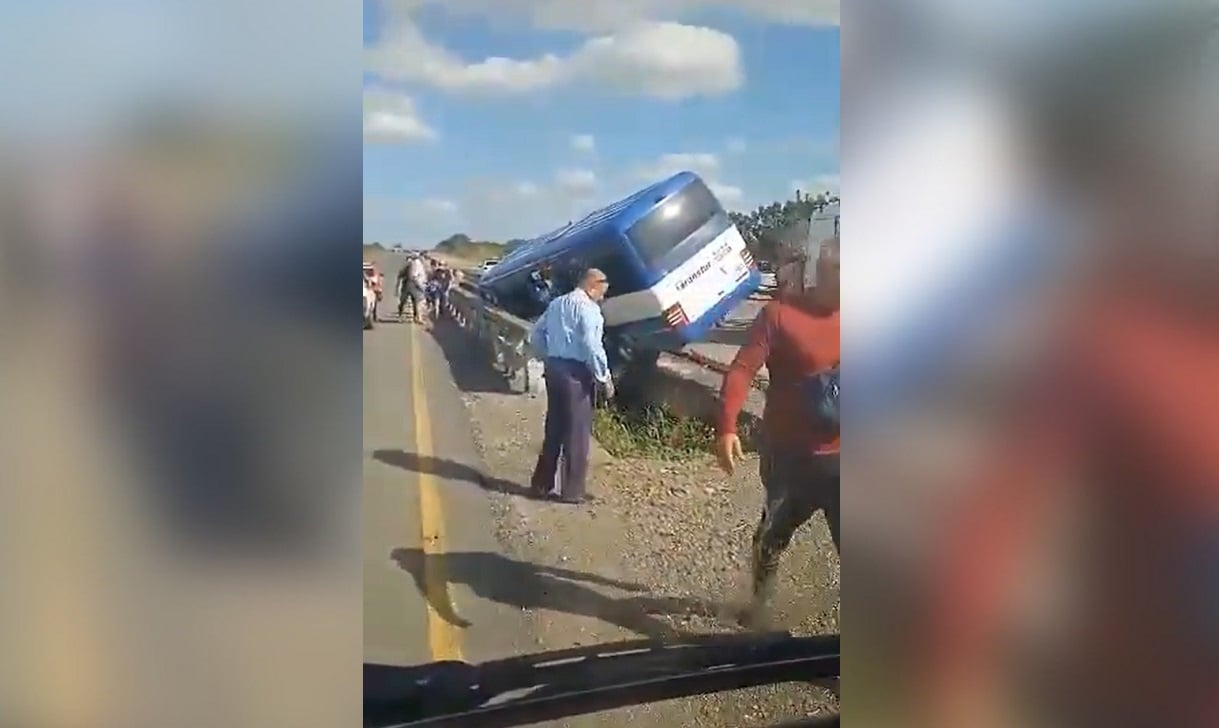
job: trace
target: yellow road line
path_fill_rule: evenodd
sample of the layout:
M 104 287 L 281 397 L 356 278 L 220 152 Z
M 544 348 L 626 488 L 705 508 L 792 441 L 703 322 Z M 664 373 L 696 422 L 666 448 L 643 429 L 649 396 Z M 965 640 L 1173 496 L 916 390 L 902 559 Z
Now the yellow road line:
M 418 482 L 422 545 L 424 556 L 424 584 L 428 618 L 428 640 L 433 661 L 461 660 L 460 636 L 457 628 L 444 619 L 433 605 L 449 603 L 447 571 L 444 560 L 445 536 L 442 502 L 435 475 L 427 470 L 427 463 L 435 461 L 430 416 L 423 379 L 420 351 L 421 342 L 416 332 L 417 326 L 411 325 L 410 333 L 412 398 L 414 410 L 417 455 L 421 463 L 417 476 Z

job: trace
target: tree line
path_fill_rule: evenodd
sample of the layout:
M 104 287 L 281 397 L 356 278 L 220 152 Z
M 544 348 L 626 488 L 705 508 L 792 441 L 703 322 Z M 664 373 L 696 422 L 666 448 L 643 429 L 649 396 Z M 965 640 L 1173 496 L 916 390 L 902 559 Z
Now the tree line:
M 740 232 L 755 259 L 774 262 L 779 259 L 784 249 L 803 246 L 807 233 L 807 224 L 812 214 L 821 207 L 832 202 L 837 202 L 839 198 L 823 194 L 809 195 L 797 190 L 794 199 L 761 206 L 749 213 L 729 212 L 730 218 Z

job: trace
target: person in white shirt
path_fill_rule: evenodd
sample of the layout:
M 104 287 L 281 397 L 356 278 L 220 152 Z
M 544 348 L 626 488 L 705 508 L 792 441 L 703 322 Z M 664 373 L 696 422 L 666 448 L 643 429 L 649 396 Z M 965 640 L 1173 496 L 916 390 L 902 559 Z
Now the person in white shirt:
M 398 302 L 398 315 L 400 320 L 403 316 L 404 310 L 408 302 L 412 304 L 412 321 L 426 325 L 425 306 L 426 285 L 428 278 L 428 272 L 421 256 L 416 255 L 411 257 L 399 272 L 397 284 Z
M 554 299 L 535 323 L 530 336 L 530 348 L 544 363 L 547 403 L 544 439 L 531 480 L 532 493 L 537 497 L 552 497 L 557 472 L 562 502 L 577 504 L 591 500 L 585 491 L 592 426 L 595 390 L 600 387 L 607 399 L 613 397 L 614 387 L 603 342 L 604 320 L 599 305 L 610 286 L 606 275 L 598 269 L 590 269 L 582 277 L 580 285 L 569 293 Z

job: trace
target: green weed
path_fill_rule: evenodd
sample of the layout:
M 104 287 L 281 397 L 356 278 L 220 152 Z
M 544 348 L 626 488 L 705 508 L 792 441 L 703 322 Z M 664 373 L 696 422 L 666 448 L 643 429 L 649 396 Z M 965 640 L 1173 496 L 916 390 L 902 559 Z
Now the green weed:
M 611 406 L 597 409 L 594 415 L 594 435 L 602 446 L 614 457 L 642 457 L 672 459 L 690 459 L 711 452 L 714 441 L 714 427 L 698 419 L 682 417 L 661 406 L 649 405 L 639 410 L 623 410 Z

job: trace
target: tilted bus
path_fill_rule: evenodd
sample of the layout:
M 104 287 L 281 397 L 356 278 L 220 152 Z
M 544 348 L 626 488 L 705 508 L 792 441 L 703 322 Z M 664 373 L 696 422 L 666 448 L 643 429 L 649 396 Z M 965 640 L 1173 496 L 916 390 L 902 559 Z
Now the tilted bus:
M 607 338 L 618 348 L 639 351 L 677 350 L 689 343 L 705 339 L 716 323 L 760 287 L 761 275 L 743 239 L 724 208 L 701 178 L 691 172 L 681 172 L 541 237 L 525 241 L 482 276 L 477 286 L 484 301 L 525 318 L 536 318 L 545 305 L 531 294 L 539 274 L 551 280 L 553 295 L 570 291 L 581 271 L 593 266 L 605 271 L 611 285 L 603 306 Z

